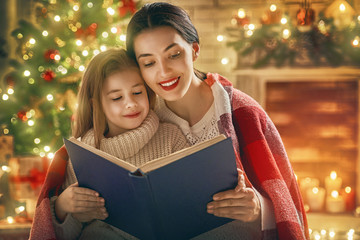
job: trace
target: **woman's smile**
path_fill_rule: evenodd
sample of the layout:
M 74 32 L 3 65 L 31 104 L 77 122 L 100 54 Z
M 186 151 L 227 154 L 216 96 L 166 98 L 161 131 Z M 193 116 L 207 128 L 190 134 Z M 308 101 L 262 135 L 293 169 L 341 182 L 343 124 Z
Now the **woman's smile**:
M 159 83 L 162 88 L 167 91 L 174 89 L 178 85 L 180 78 L 181 77 L 176 77 L 178 78 L 173 78 L 169 80 L 163 81 Z

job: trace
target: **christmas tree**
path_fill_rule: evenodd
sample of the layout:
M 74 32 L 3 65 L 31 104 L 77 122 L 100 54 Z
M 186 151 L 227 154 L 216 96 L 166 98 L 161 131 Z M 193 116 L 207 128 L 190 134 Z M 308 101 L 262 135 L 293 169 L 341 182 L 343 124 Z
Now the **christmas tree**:
M 140 2 L 132 0 L 90 0 L 86 1 L 74 0 L 35 0 L 35 21 L 20 20 L 18 27 L 11 33 L 18 45 L 17 50 L 18 59 L 9 60 L 13 70 L 6 74 L 0 85 L 0 134 L 14 136 L 14 147 L 15 155 L 30 155 L 51 156 L 63 143 L 62 137 L 68 137 L 71 133 L 71 122 L 76 105 L 76 95 L 82 74 L 90 59 L 99 52 L 111 47 L 125 46 L 125 36 L 126 27 L 132 15 L 140 6 Z

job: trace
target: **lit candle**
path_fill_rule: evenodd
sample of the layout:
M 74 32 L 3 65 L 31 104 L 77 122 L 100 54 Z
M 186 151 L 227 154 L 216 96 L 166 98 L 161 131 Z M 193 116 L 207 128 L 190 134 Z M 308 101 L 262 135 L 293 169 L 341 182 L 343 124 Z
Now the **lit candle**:
M 355 191 L 349 186 L 348 186 L 344 188 L 346 189 L 342 189 L 341 194 L 343 196 L 345 204 L 346 211 L 353 211 L 355 208 Z
M 309 206 L 311 211 L 320 211 L 323 209 L 325 198 L 325 189 L 323 188 L 313 187 L 315 188 L 309 189 L 307 191 L 307 202 Z
M 326 198 L 326 210 L 331 213 L 340 213 L 345 211 L 345 203 L 343 197 L 339 195 L 338 191 L 335 191 L 335 190 L 331 192 L 331 195 Z
M 341 177 L 338 177 L 336 171 L 332 171 L 330 174 L 330 176 L 327 176 L 325 179 L 325 187 L 328 195 L 330 195 L 332 191 L 336 191 L 339 192 L 342 184 L 342 180 Z
M 319 187 L 319 179 L 307 177 L 300 180 L 300 187 L 301 193 L 304 199 L 304 202 L 307 203 L 307 190 L 310 189 L 310 190 L 314 188 L 315 187 Z

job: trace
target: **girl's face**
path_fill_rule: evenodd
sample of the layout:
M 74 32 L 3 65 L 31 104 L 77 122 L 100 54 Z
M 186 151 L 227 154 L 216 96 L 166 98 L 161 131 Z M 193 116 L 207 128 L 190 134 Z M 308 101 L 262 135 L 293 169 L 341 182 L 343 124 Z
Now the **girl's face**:
M 165 26 L 143 31 L 135 38 L 134 43 L 135 54 L 143 77 L 146 82 L 153 91 L 167 101 L 175 101 L 181 99 L 187 92 L 192 80 L 195 76 L 193 68 L 193 62 L 196 58 L 199 47 L 198 43 L 190 44 L 183 39 L 176 30 L 171 27 Z
M 112 137 L 120 134 L 132 129 L 139 127 L 149 113 L 149 103 L 146 89 L 143 80 L 138 71 L 129 69 L 131 70 L 122 71 L 111 75 L 105 80 L 102 91 L 101 96 L 102 105 L 109 129 L 108 137 Z

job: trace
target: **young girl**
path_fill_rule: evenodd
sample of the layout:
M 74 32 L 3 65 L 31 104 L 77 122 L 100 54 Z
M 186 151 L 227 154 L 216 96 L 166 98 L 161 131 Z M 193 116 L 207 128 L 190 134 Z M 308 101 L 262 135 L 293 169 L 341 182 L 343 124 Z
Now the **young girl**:
M 156 109 L 160 119 L 177 124 L 182 130 L 192 145 L 213 137 L 222 133 L 232 138 L 234 150 L 237 156 L 237 163 L 239 168 L 243 169 L 248 180 L 248 186 L 239 191 L 231 190 L 219 193 L 213 196 L 214 201 L 208 204 L 207 208 L 209 213 L 218 216 L 232 218 L 238 220 L 203 235 L 204 240 L 210 237 L 226 239 L 232 238 L 237 239 L 309 239 L 306 216 L 297 183 L 280 137 L 275 127 L 263 109 L 251 98 L 245 94 L 233 88 L 231 83 L 222 76 L 212 73 L 203 73 L 194 69 L 193 64 L 200 52 L 199 39 L 197 32 L 186 12 L 179 7 L 166 3 L 147 4 L 133 16 L 128 26 L 126 43 L 128 52 L 139 64 L 142 76 L 150 88 L 160 97 Z
M 124 160 L 134 165 L 139 166 L 149 161 L 172 153 L 182 149 L 189 145 L 179 128 L 173 124 L 167 123 L 160 123 L 159 119 L 152 109 L 155 101 L 155 93 L 145 85 L 135 61 L 127 56 L 125 50 L 117 49 L 112 49 L 101 53 L 94 57 L 89 64 L 84 74 L 78 96 L 78 107 L 73 132 L 74 137 L 79 138 L 83 142 Z M 59 195 L 55 194 L 50 200 L 50 207 L 55 234 L 57 239 L 76 239 L 80 237 L 84 239 L 107 239 L 132 238 L 122 231 L 96 219 L 104 220 L 108 215 L 104 206 L 105 200 L 100 197 L 98 193 L 93 190 L 79 187 L 70 160 L 66 167 L 65 177 L 62 186 L 63 191 Z M 33 230 L 32 238 L 37 239 Z M 84 228 L 83 223 L 90 223 Z

